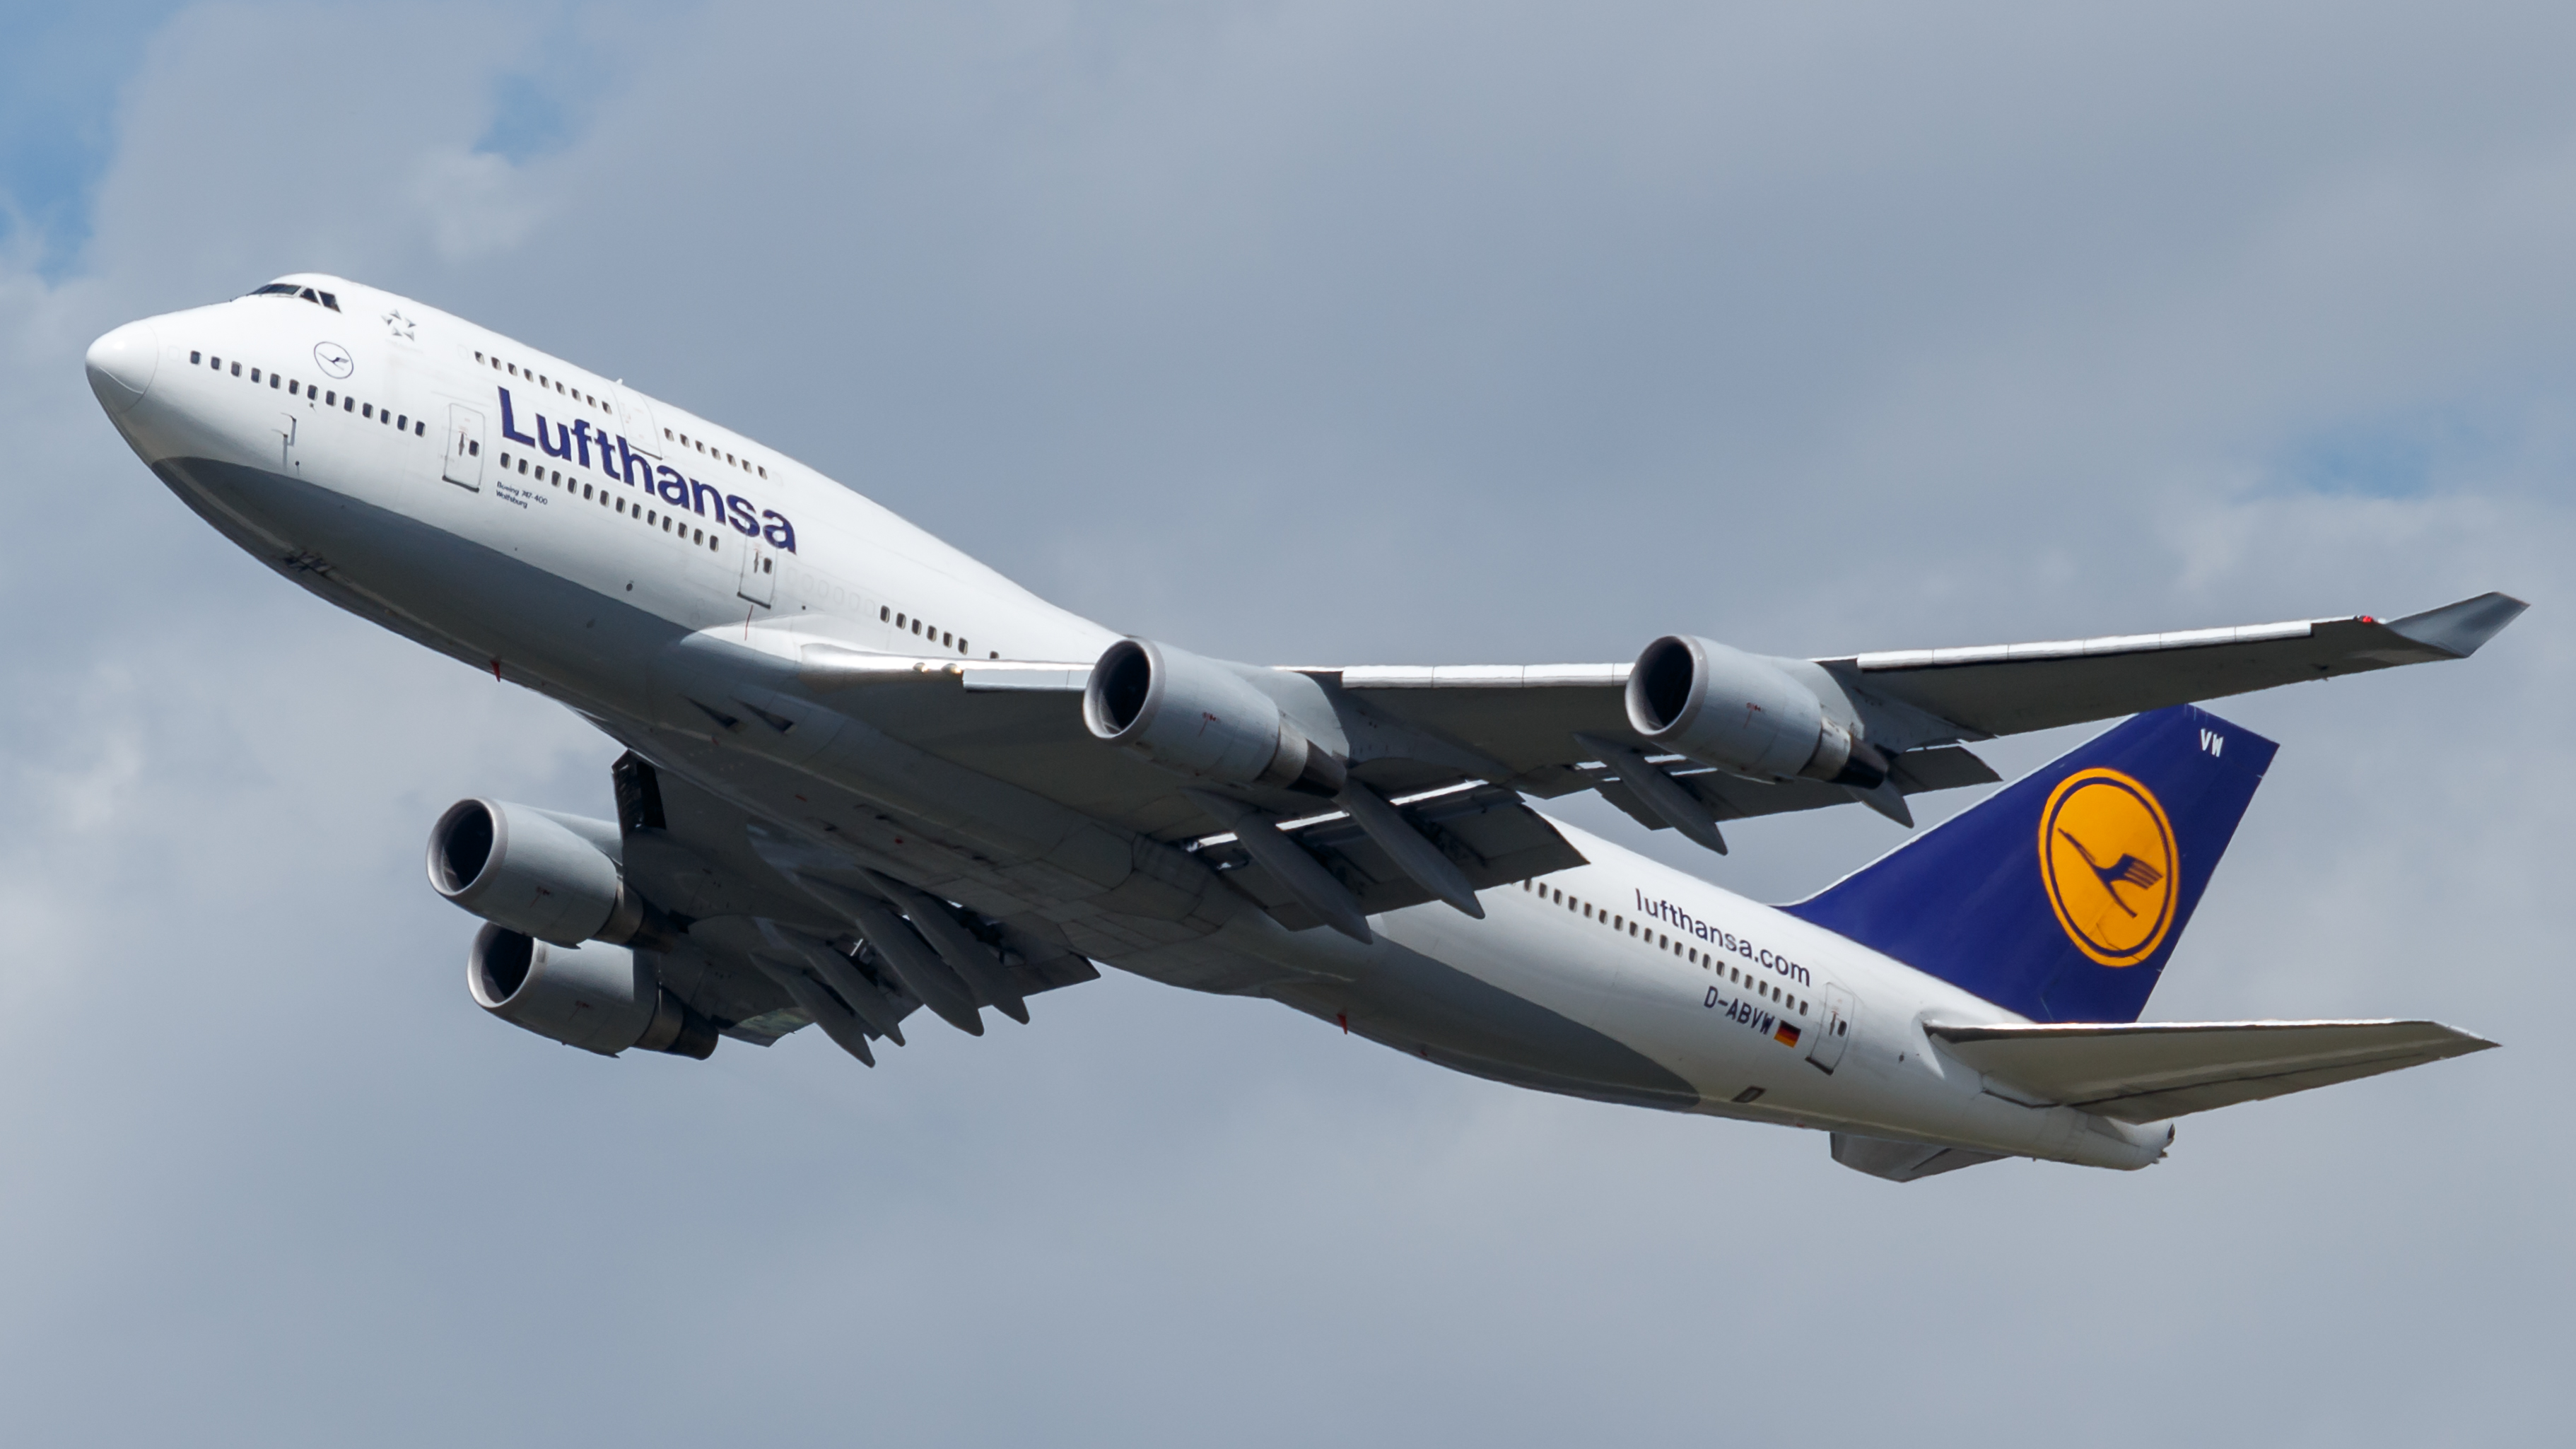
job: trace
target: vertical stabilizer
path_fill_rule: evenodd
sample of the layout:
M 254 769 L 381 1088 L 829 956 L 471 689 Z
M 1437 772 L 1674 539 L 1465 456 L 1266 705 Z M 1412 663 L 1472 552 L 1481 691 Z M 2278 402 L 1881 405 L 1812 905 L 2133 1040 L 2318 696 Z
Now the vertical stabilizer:
M 2272 742 L 2195 707 L 2181 706 L 2136 716 L 1815 896 L 1785 909 L 2040 1023 L 2136 1021 L 2278 747 Z

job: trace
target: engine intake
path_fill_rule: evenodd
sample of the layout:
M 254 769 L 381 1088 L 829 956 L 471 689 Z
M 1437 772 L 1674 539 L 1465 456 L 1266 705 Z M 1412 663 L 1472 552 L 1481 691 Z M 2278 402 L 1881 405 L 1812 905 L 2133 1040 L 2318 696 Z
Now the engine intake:
M 450 807 L 432 828 L 426 865 L 432 886 L 452 903 L 510 930 L 564 946 L 595 938 L 618 945 L 634 940 L 646 924 L 646 904 L 625 886 L 619 864 L 598 844 L 564 823 L 565 819 L 526 806 L 472 798 Z M 617 837 L 614 825 L 579 821 L 611 841 Z
M 714 1050 L 718 1036 L 714 1025 L 661 986 L 649 962 L 625 947 L 600 943 L 572 946 L 554 944 L 488 923 L 477 933 L 468 957 L 468 986 L 476 1003 L 495 1016 L 554 1041 L 612 1057 L 631 1047 L 705 1060 Z
M 1272 698 L 1228 665 L 1167 646 L 1132 638 L 1110 645 L 1092 670 L 1084 692 L 1084 721 L 1097 738 L 1139 753 L 1164 768 L 1219 783 L 1268 785 L 1327 795 L 1339 792 L 1348 775 L 1345 762 L 1307 737 Z
M 1872 790 L 1885 780 L 1889 767 L 1886 757 L 1826 710 L 1816 693 L 1773 662 L 1703 638 L 1668 635 L 1649 644 L 1632 669 L 1624 697 L 1631 727 L 1659 747 L 1732 773 L 1765 779 L 1811 778 Z

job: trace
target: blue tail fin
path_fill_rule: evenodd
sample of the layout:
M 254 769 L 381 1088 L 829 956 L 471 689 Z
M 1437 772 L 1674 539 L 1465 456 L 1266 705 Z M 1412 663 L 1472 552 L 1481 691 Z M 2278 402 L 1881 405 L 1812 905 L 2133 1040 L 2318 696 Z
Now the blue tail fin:
M 2194 707 L 2179 706 L 2135 717 L 1813 897 L 1785 909 L 2040 1023 L 2136 1021 L 2275 753 L 2278 745 Z

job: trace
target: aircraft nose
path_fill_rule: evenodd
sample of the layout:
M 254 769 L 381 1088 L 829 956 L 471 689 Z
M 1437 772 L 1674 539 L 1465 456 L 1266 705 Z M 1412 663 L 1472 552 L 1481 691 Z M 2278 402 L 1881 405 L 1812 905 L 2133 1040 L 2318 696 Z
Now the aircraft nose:
M 88 379 L 103 408 L 111 415 L 122 413 L 140 402 L 153 381 L 160 351 L 156 330 L 146 321 L 134 321 L 107 332 L 92 343 L 85 356 Z

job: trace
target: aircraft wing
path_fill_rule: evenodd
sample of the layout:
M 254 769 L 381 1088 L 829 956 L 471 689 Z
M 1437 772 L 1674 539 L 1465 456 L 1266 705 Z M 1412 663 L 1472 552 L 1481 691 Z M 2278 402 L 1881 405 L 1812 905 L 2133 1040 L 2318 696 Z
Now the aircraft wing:
M 1808 661 L 1777 660 L 1866 726 L 1866 736 L 1893 757 L 1898 795 L 1994 782 L 1995 773 L 1958 743 L 2129 714 L 2286 684 L 2408 664 L 2465 658 L 2519 616 L 2527 606 L 2500 593 L 2386 622 L 2364 616 L 2042 643 L 1878 652 Z M 1599 743 L 1626 744 L 1684 786 L 1716 821 L 1831 806 L 1859 798 L 1846 788 L 1812 780 L 1758 781 L 1655 753 L 1629 726 L 1624 696 L 1629 664 L 1558 664 L 1519 666 L 1371 666 L 1309 671 L 1373 713 L 1494 762 L 1501 782 L 1541 799 L 1593 788 L 1652 829 L 1669 828 L 1670 820 L 1630 789 Z M 1866 802 L 1902 819 L 1902 807 L 1882 798 Z
M 1952 738 L 1986 738 L 2138 713 L 2293 683 L 2403 665 L 2466 658 L 2526 611 L 2520 600 L 2493 592 L 2390 622 L 2359 616 L 2154 634 L 2009 645 L 1879 652 L 1817 662 L 1866 693 L 1901 704 L 1959 730 Z
M 2396 666 L 2466 658 L 2526 610 L 2521 601 L 2493 592 L 2390 622 L 2359 616 L 2063 641 L 1877 652 L 1805 661 L 1832 676 L 1871 725 L 1870 737 L 1898 751 L 2106 719 L 2282 685 Z M 1325 671 L 1366 702 L 1538 775 L 1585 758 L 1565 742 L 1578 734 L 1627 735 L 1623 693 L 1632 667 L 1625 663 L 1512 666 L 1368 666 Z
M 1631 664 L 1363 666 L 1262 670 L 1201 660 L 1200 664 L 1263 679 L 1349 746 L 1350 776 L 1386 800 L 1457 869 L 1407 869 L 1407 853 L 1307 793 L 1250 784 L 1214 792 L 1090 734 L 1081 702 L 1093 661 L 985 661 L 876 655 L 823 641 L 803 644 L 790 669 L 795 689 L 896 743 L 1107 822 L 1199 852 L 1291 927 L 1386 910 L 1564 867 L 1578 857 L 1519 797 L 1553 798 L 1591 789 L 1651 829 L 1676 828 L 1720 851 L 1719 822 L 1859 802 L 1910 826 L 1906 796 L 1998 780 L 1963 742 L 2394 665 L 2467 657 L 2525 609 L 2518 600 L 2493 593 L 2390 622 L 2364 616 L 2048 643 L 1868 653 L 1817 660 L 1764 659 L 1888 757 L 1888 780 L 1873 790 L 1808 778 L 1753 778 L 1661 751 L 1631 727 L 1625 697 Z M 1270 837 L 1255 825 L 1248 854 L 1234 811 L 1244 806 L 1321 858 L 1334 887 L 1290 856 L 1259 857 Z M 746 701 L 745 711 L 700 703 L 727 730 L 788 727 L 782 716 Z
M 2347 1081 L 2492 1048 L 2497 1044 L 2431 1021 L 2359 1020 L 2349 1021 L 1926 1026 L 1955 1057 L 1997 1082 L 2045 1102 L 2070 1105 L 2128 1122 L 2153 1121 Z
M 666 774 L 630 752 L 613 766 L 623 871 L 640 889 L 673 917 L 649 946 L 662 982 L 733 1038 L 761 1045 L 816 1022 L 853 1054 L 873 1066 L 873 1042 L 902 1040 L 902 1024 L 931 998 L 934 1011 L 962 992 L 974 1007 L 1024 1002 L 1028 996 L 1098 978 L 1092 963 L 1027 932 L 922 893 L 865 889 L 879 913 L 874 941 L 853 932 L 851 914 L 822 892 L 866 883 L 846 862 L 798 847 L 753 813 L 677 775 Z M 942 969 L 932 960 L 980 952 L 990 960 L 989 978 Z

